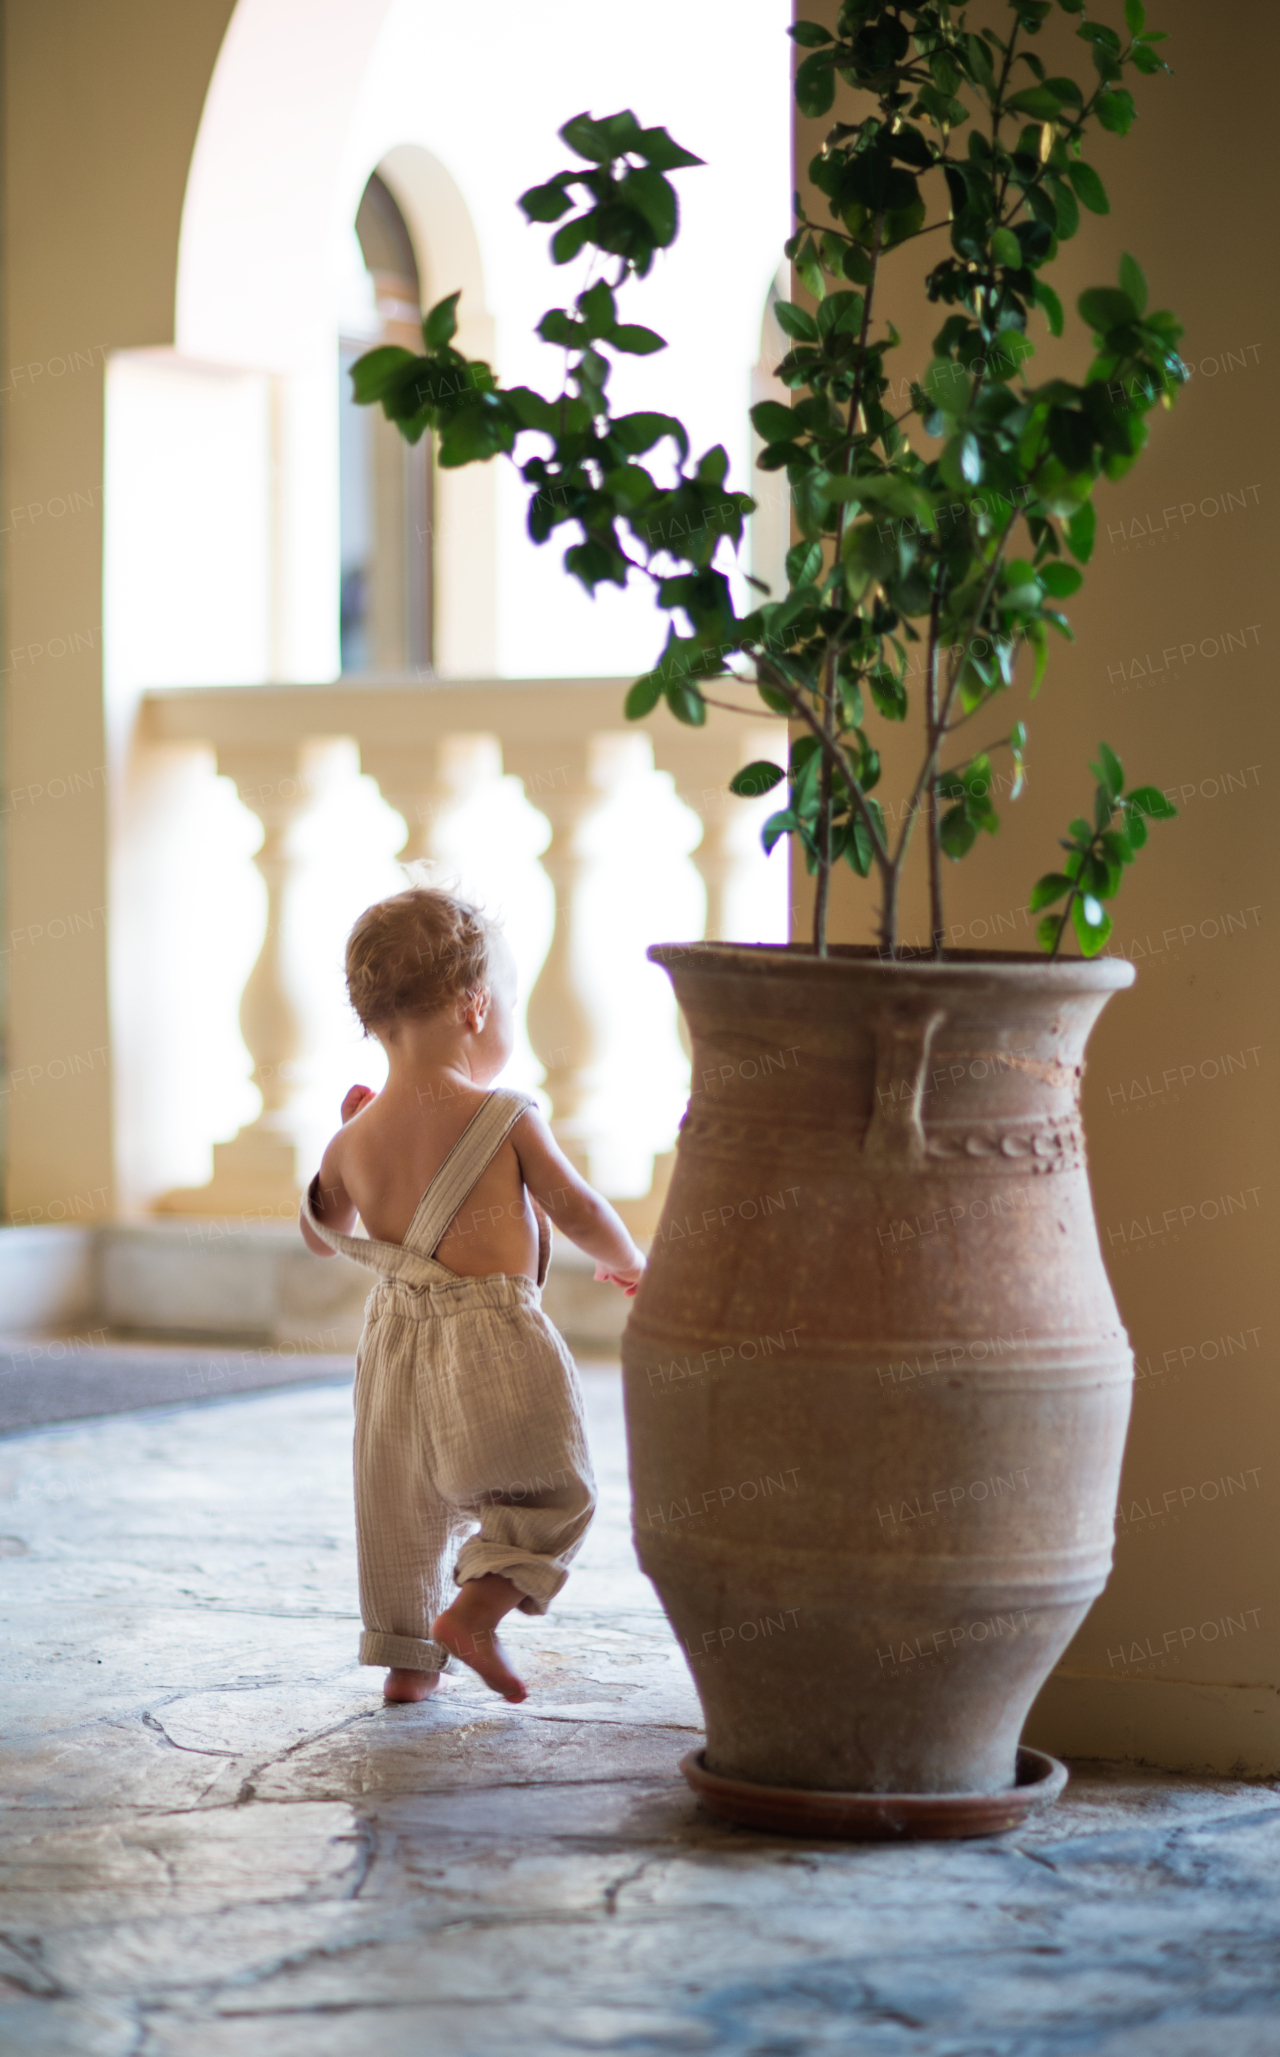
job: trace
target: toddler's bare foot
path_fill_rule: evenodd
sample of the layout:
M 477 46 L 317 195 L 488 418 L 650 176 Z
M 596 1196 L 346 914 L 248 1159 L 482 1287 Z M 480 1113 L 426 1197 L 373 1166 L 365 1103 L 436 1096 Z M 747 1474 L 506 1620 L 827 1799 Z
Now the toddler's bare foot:
M 389 1669 L 384 1686 L 384 1701 L 396 1703 L 413 1703 L 421 1701 L 438 1687 L 440 1673 L 397 1667 Z
M 528 1690 L 508 1664 L 496 1634 L 497 1623 L 521 1601 L 522 1594 L 512 1581 L 499 1574 L 493 1573 L 462 1583 L 458 1598 L 432 1625 L 432 1636 L 477 1673 L 493 1689 L 513 1704 L 526 1700 Z

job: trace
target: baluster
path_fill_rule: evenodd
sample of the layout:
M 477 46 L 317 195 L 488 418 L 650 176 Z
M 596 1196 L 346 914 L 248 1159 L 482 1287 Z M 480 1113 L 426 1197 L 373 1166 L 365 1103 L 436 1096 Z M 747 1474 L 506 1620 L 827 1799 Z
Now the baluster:
M 551 946 L 528 1000 L 529 1041 L 546 1072 L 545 1088 L 552 1102 L 551 1129 L 571 1162 L 587 1174 L 592 1133 L 584 1109 L 594 1085 L 598 1046 L 594 1020 L 584 1000 L 577 923 L 577 898 L 588 861 L 580 848 L 581 825 L 602 804 L 597 762 L 590 737 L 568 742 L 533 743 L 516 741 L 504 745 L 504 767 L 521 778 L 529 802 L 547 818 L 553 834 L 540 860 L 555 889 L 555 915 Z
M 214 1145 L 214 1176 L 208 1186 L 171 1191 L 157 1202 L 157 1211 L 211 1215 L 290 1215 L 297 1206 L 301 1183 L 290 1110 L 303 1039 L 301 1019 L 289 993 L 285 968 L 284 937 L 290 888 L 297 861 L 288 846 L 291 829 L 313 800 L 305 746 L 218 749 L 218 772 L 233 779 L 240 800 L 263 825 L 263 842 L 253 859 L 267 890 L 267 920 L 261 949 L 243 991 L 240 1007 L 240 1028 L 253 1062 L 252 1079 L 262 1097 L 261 1113 L 229 1142 Z
M 394 747 L 360 742 L 362 770 L 374 778 L 385 801 L 406 819 L 406 841 L 395 854 L 402 865 L 424 860 L 433 864 L 447 863 L 451 854 L 446 819 L 479 785 L 496 774 L 501 762 L 495 739 L 485 734 L 455 734 L 427 747 Z
M 704 834 L 690 856 L 706 888 L 705 939 L 730 940 L 733 887 L 751 861 L 744 817 L 751 803 L 729 792 L 729 780 L 741 766 L 758 758 L 786 761 L 786 732 L 781 722 L 770 724 L 719 720 L 713 715 L 714 729 L 696 732 L 676 729 L 674 724 L 655 725 L 655 762 L 673 775 L 679 796 L 702 820 Z
M 680 796 L 698 814 L 703 826 L 702 837 L 690 856 L 703 881 L 706 894 L 706 912 L 703 934 L 706 940 L 727 940 L 729 931 L 728 909 L 730 888 L 740 862 L 739 854 L 730 841 L 733 829 L 738 825 L 731 810 L 740 805 L 731 794 L 711 788 L 696 796 L 685 793 Z

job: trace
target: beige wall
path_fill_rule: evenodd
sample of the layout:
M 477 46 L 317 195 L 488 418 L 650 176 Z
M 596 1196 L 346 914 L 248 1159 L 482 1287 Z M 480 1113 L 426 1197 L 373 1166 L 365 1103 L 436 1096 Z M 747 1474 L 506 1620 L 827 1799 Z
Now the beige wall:
M 10 1216 L 27 1220 L 37 1209 L 86 1219 L 110 1203 L 113 1178 L 107 1062 L 106 904 L 107 810 L 102 688 L 103 370 L 105 354 L 120 347 L 172 343 L 179 225 L 187 170 L 208 83 L 232 0 L 111 0 L 9 0 L 4 19 L 4 354 L 0 390 L 5 490 L 4 799 L 8 992 L 7 1093 Z
M 1032 1719 L 1035 1739 L 1082 1753 L 1131 1754 L 1170 1764 L 1280 1768 L 1280 1571 L 1271 1542 L 1280 1505 L 1275 1349 L 1277 1288 L 1266 1152 L 1273 1143 L 1275 966 L 1272 837 L 1275 499 L 1273 478 L 1276 271 L 1265 232 L 1272 127 L 1265 86 L 1277 56 L 1275 11 L 1250 10 L 1248 63 L 1214 11 L 1187 0 L 1151 7 L 1176 76 L 1137 83 L 1140 117 L 1127 140 L 1104 136 L 1086 149 L 1111 192 L 1112 215 L 1085 219 L 1053 277 L 1069 311 L 1083 286 L 1114 281 L 1119 251 L 1130 249 L 1149 274 L 1152 306 L 1173 306 L 1186 325 L 1185 355 L 1198 369 L 1170 415 L 1155 414 L 1149 448 L 1125 482 L 1098 488 L 1099 540 L 1084 590 L 1070 606 L 1077 643 L 1055 645 L 1044 690 L 1029 712 L 1031 784 L 998 835 L 947 874 L 948 914 L 959 946 L 1000 947 L 1032 946 L 1016 929 L 1031 882 L 1058 857 L 1054 839 L 1092 800 L 1086 761 L 1102 736 L 1116 748 L 1131 779 L 1188 789 L 1179 822 L 1157 829 L 1116 902 L 1114 945 L 1138 964 L 1137 988 L 1112 1002 L 1094 1038 L 1084 1100 L 1102 1244 L 1139 1364 L 1115 1572 Z M 916 375 L 943 315 L 895 286 L 885 300 L 906 338 L 899 371 Z M 838 894 L 838 936 L 867 939 L 873 893 L 846 873 Z M 1088 71 L 1087 55 L 1059 16 L 1049 70 Z M 1088 343 L 1073 312 L 1058 363 L 1078 375 Z M 1038 377 L 1055 361 L 1043 323 L 1035 322 Z M 907 936 L 927 923 L 919 888 L 908 901 Z M 814 150 L 813 125 L 797 142 L 801 167 Z M 796 881 L 800 934 L 809 882 Z M 1168 662 L 1161 653 L 1190 644 L 1195 654 Z M 896 267 L 913 288 L 914 256 Z

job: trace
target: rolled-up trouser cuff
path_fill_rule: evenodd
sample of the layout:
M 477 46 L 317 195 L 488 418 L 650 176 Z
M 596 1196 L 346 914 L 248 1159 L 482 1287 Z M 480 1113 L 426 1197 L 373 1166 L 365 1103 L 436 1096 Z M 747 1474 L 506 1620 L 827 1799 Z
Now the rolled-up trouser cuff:
M 362 1665 L 419 1670 L 425 1672 L 439 1672 L 450 1668 L 450 1654 L 446 1647 L 436 1641 L 386 1633 L 365 1629 L 360 1642 L 359 1661 Z
M 530 1555 L 507 1543 L 486 1540 L 478 1534 L 468 1539 L 460 1551 L 453 1576 L 459 1585 L 492 1573 L 505 1576 L 525 1595 L 519 1603 L 519 1611 L 535 1615 L 545 1614 L 551 1601 L 566 1582 L 569 1568 L 551 1560 Z

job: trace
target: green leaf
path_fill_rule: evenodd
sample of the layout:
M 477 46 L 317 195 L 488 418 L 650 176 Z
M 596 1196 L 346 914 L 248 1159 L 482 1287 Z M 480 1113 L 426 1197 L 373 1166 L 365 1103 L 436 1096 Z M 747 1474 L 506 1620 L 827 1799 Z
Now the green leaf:
M 704 482 L 716 487 L 722 487 L 729 469 L 729 458 L 722 445 L 715 445 L 704 454 L 697 465 L 697 477 Z
M 1178 811 L 1161 790 L 1153 786 L 1143 786 L 1133 790 L 1125 796 L 1127 807 L 1150 819 L 1164 821 L 1176 818 Z
M 874 861 L 874 847 L 869 829 L 861 814 L 855 814 L 850 822 L 848 838 L 843 851 L 843 855 L 858 875 L 865 878 L 869 875 Z
M 559 408 L 529 388 L 509 388 L 504 397 L 508 407 L 522 427 L 554 435 L 559 425 Z
M 460 290 L 434 305 L 423 322 L 423 335 L 428 352 L 441 350 L 449 342 L 457 331 L 456 309 L 461 294 Z
M 1141 0 L 1124 0 L 1124 11 L 1126 24 L 1131 36 L 1140 35 L 1145 26 L 1145 9 Z
M 818 330 L 813 317 L 804 309 L 789 301 L 778 300 L 773 303 L 774 316 L 783 332 L 795 340 L 812 343 L 818 341 Z
M 884 665 L 878 665 L 868 675 L 868 683 L 873 701 L 877 709 L 886 720 L 905 721 L 908 711 L 908 697 L 902 681 Z
M 831 42 L 833 38 L 830 30 L 814 22 L 798 20 L 788 28 L 788 33 L 796 43 L 804 47 L 814 47 Z
M 641 130 L 634 147 L 635 153 L 643 156 L 653 169 L 663 171 L 704 165 L 703 160 L 675 143 L 663 126 Z
M 1037 926 L 1037 939 L 1043 949 L 1053 951 L 1057 945 L 1064 925 L 1065 915 L 1045 915 Z M 1060 0 L 1060 4 L 1065 4 L 1065 0 Z
M 771 816 L 765 823 L 761 832 L 761 840 L 767 855 L 771 853 L 777 843 L 783 836 L 796 833 L 800 826 L 797 816 L 788 808 Z
M 766 400 L 758 403 L 750 409 L 750 419 L 757 433 L 765 443 L 789 440 L 796 427 L 792 409 L 777 401 Z
M 588 213 L 576 217 L 559 230 L 552 240 L 551 251 L 553 261 L 557 264 L 567 263 L 577 256 L 590 235 L 592 215 Z
M 1077 307 L 1082 319 L 1095 330 L 1104 333 L 1113 327 L 1134 324 L 1139 319 L 1139 311 L 1127 292 L 1114 287 L 1095 287 L 1082 292 L 1077 301 Z
M 1096 509 L 1091 501 L 1086 501 L 1065 522 L 1064 529 L 1069 549 L 1079 562 L 1087 563 L 1092 553 L 1096 531 Z
M 1105 741 L 1099 744 L 1099 762 L 1112 800 L 1118 800 L 1123 790 L 1124 780 L 1123 769 L 1117 756 Z
M 826 291 L 826 280 L 823 263 L 813 239 L 807 236 L 793 259 L 794 268 L 802 283 L 815 299 L 822 300 Z
M 557 308 L 546 311 L 535 331 L 546 341 L 559 347 L 571 347 L 582 333 L 581 325 L 568 315 L 566 310 Z
M 1052 336 L 1059 337 L 1064 333 L 1064 312 L 1061 301 L 1054 289 L 1041 279 L 1037 278 L 1035 286 L 1035 298 L 1046 314 Z
M 1113 926 L 1112 920 L 1095 896 L 1086 893 L 1078 897 L 1072 905 L 1072 920 L 1083 955 L 1091 959 L 1103 950 L 1112 932 Z
M 1054 406 L 1050 409 L 1047 426 L 1049 444 L 1054 454 L 1070 474 L 1087 470 L 1091 461 L 1093 446 L 1093 433 L 1088 418 L 1078 410 Z
M 1021 245 L 1012 230 L 1001 226 L 992 233 L 992 252 L 996 263 L 1007 269 L 1021 269 L 1024 261 Z
M 1071 890 L 1072 881 L 1062 874 L 1049 873 L 1041 877 L 1032 890 L 1028 904 L 1028 912 L 1036 913 L 1060 899 Z
M 603 165 L 609 163 L 617 153 L 610 122 L 598 121 L 583 113 L 565 123 L 558 132 L 561 139 L 579 156 L 591 162 Z M 630 126 L 635 134 L 639 133 L 637 124 L 633 115 Z
M 609 336 L 614 328 L 617 317 L 614 296 L 605 281 L 599 280 L 580 295 L 576 303 L 578 313 L 586 327 L 586 335 L 592 340 Z
M 952 438 L 945 447 L 938 464 L 944 482 L 960 491 L 965 484 L 978 484 L 982 476 L 981 450 L 976 436 L 970 431 Z
M 675 191 L 663 175 L 651 167 L 629 170 L 619 185 L 619 194 L 624 203 L 634 208 L 646 221 L 659 247 L 666 247 L 675 239 L 678 223 L 678 209 Z
M 957 126 L 970 118 L 964 103 L 932 84 L 922 86 L 912 111 L 914 115 L 925 114 L 940 129 Z
M 1133 850 L 1127 837 L 1117 830 L 1107 830 L 1101 837 L 1102 846 L 1113 866 L 1122 868 L 1133 861 Z
M 864 295 L 844 288 L 824 299 L 819 307 L 816 320 L 819 333 L 824 339 L 835 334 L 856 335 L 859 331 L 864 305 Z
M 520 198 L 518 204 L 530 222 L 549 223 L 558 220 L 573 204 L 566 187 L 567 182 L 563 177 L 528 190 Z
M 487 462 L 503 448 L 510 448 L 513 436 L 495 411 L 483 406 L 467 407 L 447 421 L 442 432 L 439 453 L 439 463 L 444 468 L 459 468 L 474 462 Z
M 786 554 L 785 565 L 790 587 L 794 589 L 803 588 L 816 580 L 821 570 L 823 558 L 822 545 L 816 541 L 801 541 L 790 548 Z
M 968 411 L 973 388 L 972 379 L 959 363 L 950 358 L 936 358 L 927 368 L 922 383 L 924 391 L 938 410 L 957 419 Z
M 964 39 L 971 69 L 976 79 L 990 94 L 995 91 L 995 79 L 990 52 L 981 37 L 969 32 Z
M 1045 80 L 1044 84 L 1065 105 L 1069 105 L 1079 109 L 1083 108 L 1083 97 L 1080 87 L 1074 79 L 1066 76 L 1055 76 Z
M 1069 185 L 1060 181 L 1053 190 L 1057 216 L 1057 232 L 1060 240 L 1068 240 L 1077 233 L 1080 223 L 1079 206 L 1074 193 Z
M 1136 108 L 1132 95 L 1125 88 L 1114 88 L 1100 94 L 1095 104 L 1095 111 L 1103 128 L 1121 136 L 1127 135 L 1136 117 Z
M 1128 252 L 1121 255 L 1119 274 L 1121 288 L 1128 296 L 1140 316 L 1144 312 L 1147 304 L 1148 284 L 1142 268 Z
M 796 105 L 804 116 L 812 118 L 819 117 L 828 112 L 834 102 L 835 90 L 834 52 L 820 50 L 803 61 L 797 70 L 794 86 Z
M 672 713 L 678 721 L 687 726 L 704 726 L 707 719 L 707 705 L 702 693 L 693 685 L 683 680 L 673 680 L 666 685 L 666 698 Z
M 970 819 L 968 810 L 963 803 L 947 810 L 942 816 L 938 826 L 939 842 L 944 853 L 954 861 L 959 861 L 972 847 L 977 837 L 977 827 Z
M 1039 567 L 1037 575 L 1046 592 L 1055 598 L 1065 599 L 1078 590 L 1083 581 L 1081 573 L 1073 566 L 1059 562 L 1050 562 Z
M 651 671 L 635 681 L 628 692 L 624 704 L 625 717 L 629 720 L 638 720 L 648 715 L 663 696 L 663 682 L 660 672 Z
M 665 339 L 650 329 L 641 325 L 623 324 L 615 327 L 612 333 L 602 338 L 615 348 L 628 354 L 643 355 L 652 354 L 667 347 Z
M 1107 215 L 1110 211 L 1109 199 L 1100 178 L 1092 167 L 1080 160 L 1068 160 L 1067 177 L 1076 196 L 1083 206 L 1098 215 Z
M 1022 113 L 1040 123 L 1056 121 L 1060 117 L 1062 98 L 1047 84 L 1039 84 L 1015 93 L 1004 102 L 1005 108 L 1011 112 Z
M 610 434 L 629 455 L 640 455 L 647 451 L 665 436 L 669 436 L 677 443 L 682 459 L 687 458 L 689 447 L 687 432 L 677 418 L 660 413 L 643 411 L 613 418 L 610 427 Z
M 361 406 L 377 402 L 407 368 L 419 362 L 409 350 L 397 345 L 384 345 L 363 354 L 350 368 L 354 401 Z
M 756 760 L 738 770 L 729 781 L 729 791 L 740 797 L 757 798 L 771 790 L 781 782 L 786 775 L 782 767 L 768 760 Z

